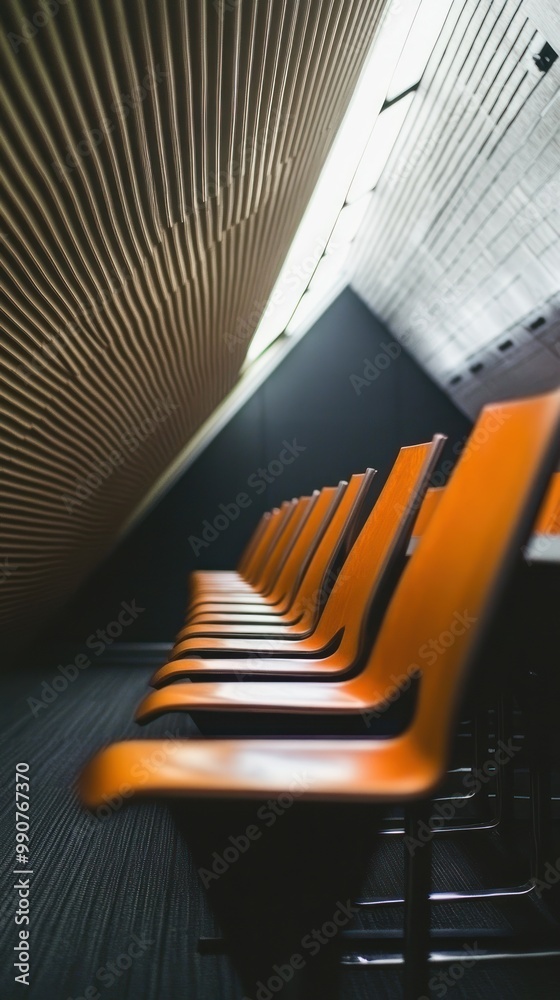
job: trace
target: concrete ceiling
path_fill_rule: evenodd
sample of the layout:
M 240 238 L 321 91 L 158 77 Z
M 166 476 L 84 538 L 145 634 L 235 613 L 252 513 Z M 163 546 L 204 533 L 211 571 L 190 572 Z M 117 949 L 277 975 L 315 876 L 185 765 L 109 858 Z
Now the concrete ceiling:
M 547 44 L 560 53 L 560 15 L 557 0 L 455 0 L 357 237 L 349 263 L 352 287 L 461 407 L 473 417 L 486 401 L 548 389 L 560 383 L 560 58 L 544 73 L 534 60 Z

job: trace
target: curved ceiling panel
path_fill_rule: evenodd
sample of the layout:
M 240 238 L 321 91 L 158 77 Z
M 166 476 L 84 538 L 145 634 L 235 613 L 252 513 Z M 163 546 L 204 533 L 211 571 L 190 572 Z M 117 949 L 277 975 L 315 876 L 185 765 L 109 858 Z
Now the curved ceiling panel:
M 0 570 L 3 626 L 32 627 L 65 599 L 111 545 L 121 525 L 171 461 L 235 383 L 252 334 L 310 196 L 378 24 L 385 0 L 114 0 L 43 0 L 39 3 L 6 2 L 0 43 L 6 79 L 6 205 L 3 239 L 7 273 L 2 348 L 3 405 Z

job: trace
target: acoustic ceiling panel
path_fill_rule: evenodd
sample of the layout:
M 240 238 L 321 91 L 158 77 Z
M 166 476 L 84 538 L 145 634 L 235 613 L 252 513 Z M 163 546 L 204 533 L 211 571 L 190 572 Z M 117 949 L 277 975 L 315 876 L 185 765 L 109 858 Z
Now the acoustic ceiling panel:
M 353 287 L 463 409 L 473 417 L 486 401 L 552 388 L 560 382 L 560 61 L 554 58 L 552 26 L 560 27 L 558 0 L 455 0 L 359 233 L 350 262 Z
M 7 274 L 1 360 L 3 384 L 0 585 L 2 626 L 31 629 L 66 598 L 113 543 L 120 526 L 185 444 L 235 383 L 250 340 L 317 179 L 380 19 L 385 0 L 91 0 L 23 3 L 6 0 L 0 50 L 6 79 L 5 212 L 2 239 Z

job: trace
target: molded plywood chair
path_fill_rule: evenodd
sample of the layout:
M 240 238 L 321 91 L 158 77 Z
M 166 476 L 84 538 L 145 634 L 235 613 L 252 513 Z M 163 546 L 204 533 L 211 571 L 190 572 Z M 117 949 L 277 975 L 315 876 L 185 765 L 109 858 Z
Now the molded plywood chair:
M 256 584 L 267 565 L 267 559 L 274 550 L 289 519 L 297 502 L 295 499 L 288 501 L 284 501 L 280 508 L 276 508 L 270 513 L 267 524 L 247 563 L 244 577 L 238 571 L 196 571 L 190 574 L 189 585 L 192 600 L 198 591 L 210 586 L 214 589 L 242 587 L 249 591 Z
M 265 512 L 262 516 L 258 524 L 245 547 L 238 562 L 237 571 L 243 577 L 250 568 L 251 560 L 260 541 L 264 534 L 271 516 L 271 512 Z
M 246 577 L 241 576 L 235 571 L 198 571 L 191 573 L 189 580 L 190 605 L 201 599 L 198 595 L 218 593 L 231 596 L 251 594 L 255 591 L 266 590 L 273 583 L 279 567 L 288 553 L 295 533 L 307 508 L 307 502 L 310 498 L 302 497 L 283 502 L 277 515 L 272 529 L 262 541 L 255 555 L 254 563 Z
M 317 500 L 319 492 L 315 490 L 311 497 L 305 496 L 292 500 L 276 534 L 268 550 L 264 555 L 262 563 L 257 573 L 254 584 L 247 581 L 242 581 L 228 586 L 228 593 L 251 593 L 254 587 L 264 593 L 268 593 L 274 586 L 293 547 Z
M 429 666 L 422 666 L 417 709 L 408 730 L 389 739 L 253 740 L 141 740 L 115 744 L 100 752 L 85 768 L 79 781 L 83 804 L 95 809 L 126 786 L 128 797 L 211 797 L 223 799 L 266 799 L 283 794 L 298 771 L 307 777 L 300 801 L 381 802 L 403 801 L 406 805 L 405 825 L 409 836 L 417 841 L 419 825 L 429 818 L 430 798 L 446 774 L 453 732 L 464 689 L 531 527 L 560 449 L 560 391 L 531 399 L 485 407 L 477 426 L 485 431 L 484 443 L 461 457 L 436 513 L 401 578 L 380 629 L 373 654 L 375 672 L 380 677 L 390 668 L 394 676 L 407 677 L 420 649 L 432 636 L 450 636 L 450 625 L 458 611 L 466 610 L 473 625 L 441 646 L 441 655 Z M 430 931 L 431 838 L 415 851 L 405 851 L 405 1000 L 428 994 Z M 147 754 L 153 761 L 157 750 L 162 764 L 139 776 L 138 761 Z
M 216 587 L 210 577 L 199 578 L 192 574 L 190 580 L 190 597 L 186 616 L 187 620 L 201 608 L 214 601 L 221 602 L 226 610 L 250 602 L 258 603 L 272 612 L 279 603 L 285 603 L 288 598 L 284 592 L 278 597 L 279 573 L 285 566 L 286 561 L 290 559 L 291 569 L 287 576 L 287 586 L 293 590 L 295 577 L 299 581 L 299 574 L 305 567 L 310 556 L 308 546 L 303 557 L 301 544 L 300 556 L 304 561 L 297 564 L 292 557 L 295 540 L 302 525 L 301 521 L 283 533 L 276 536 L 273 546 L 267 552 L 259 565 L 259 571 L 246 579 L 237 579 L 233 576 L 219 576 Z M 321 503 L 324 509 L 327 494 Z M 337 489 L 342 490 L 342 482 Z M 314 498 L 319 494 L 315 490 Z M 292 501 L 295 505 L 300 501 Z
M 179 634 L 177 647 L 185 640 L 191 637 L 208 636 L 222 636 L 226 637 L 245 636 L 258 636 L 271 637 L 267 624 L 263 625 L 262 621 L 258 620 L 255 624 L 257 629 L 250 629 L 234 623 L 232 629 L 228 623 L 223 627 L 219 624 L 214 627 L 203 627 L 198 625 L 190 624 L 184 627 Z M 309 629 L 304 631 L 299 628 L 278 630 L 277 635 L 281 638 L 299 637 L 309 631 Z M 399 468 L 400 472 L 404 472 L 404 459 Z M 412 462 L 412 454 L 407 460 Z M 400 501 L 396 499 L 397 508 Z
M 278 622 L 284 606 L 291 606 L 301 580 L 344 494 L 347 484 L 343 481 L 336 487 L 326 487 L 321 490 L 307 517 L 301 524 L 287 558 L 276 580 L 272 591 L 266 601 L 271 601 L 272 607 L 268 603 L 256 604 L 257 610 L 267 611 L 268 615 Z M 191 614 L 204 616 L 200 609 L 208 605 L 198 605 Z M 243 602 L 236 607 L 251 609 L 251 605 Z M 180 637 L 189 625 L 185 625 L 179 633 Z M 224 604 L 225 609 L 235 606 Z M 248 602 L 250 597 L 245 597 L 243 601 Z M 262 618 L 261 623 L 267 620 Z
M 329 596 L 313 634 L 299 638 L 296 633 L 299 626 L 288 626 L 293 638 L 229 639 L 220 638 L 190 639 L 178 643 L 172 653 L 173 659 L 156 673 L 153 683 L 157 686 L 187 675 L 203 680 L 206 671 L 208 677 L 271 673 L 281 676 L 314 675 L 334 678 L 356 667 L 359 653 L 364 646 L 366 630 L 373 612 L 379 617 L 387 602 L 403 564 L 419 497 L 423 497 L 444 441 L 443 435 L 436 435 L 431 443 L 401 449 L 382 491 L 355 543 Z M 293 657 L 306 658 L 306 663 L 290 663 Z M 205 659 L 186 658 L 193 653 L 200 653 Z M 265 658 L 275 657 L 274 663 L 267 664 Z M 240 656 L 253 658 L 242 664 Z M 268 627 L 261 627 L 261 632 L 268 632 Z M 212 657 L 221 657 L 218 664 Z
M 295 624 L 305 616 L 309 629 L 314 627 L 340 568 L 355 540 L 359 523 L 375 471 L 368 468 L 365 473 L 352 476 L 314 553 L 302 572 L 294 594 L 273 607 L 260 595 L 239 599 L 238 606 L 216 602 L 196 606 L 190 614 L 188 620 L 221 623 L 227 621 L 239 624 L 263 624 L 277 616 L 285 624 Z

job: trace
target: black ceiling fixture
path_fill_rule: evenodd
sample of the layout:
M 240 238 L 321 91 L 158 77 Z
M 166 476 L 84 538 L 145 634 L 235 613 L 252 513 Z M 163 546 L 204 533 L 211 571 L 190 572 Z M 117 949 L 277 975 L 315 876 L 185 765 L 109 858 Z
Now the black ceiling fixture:
M 546 320 L 544 316 L 540 316 L 529 324 L 529 329 L 532 331 L 536 330 L 546 324 Z
M 537 67 L 541 72 L 546 73 L 559 56 L 549 43 L 545 43 L 540 52 L 533 57 L 535 63 Z

